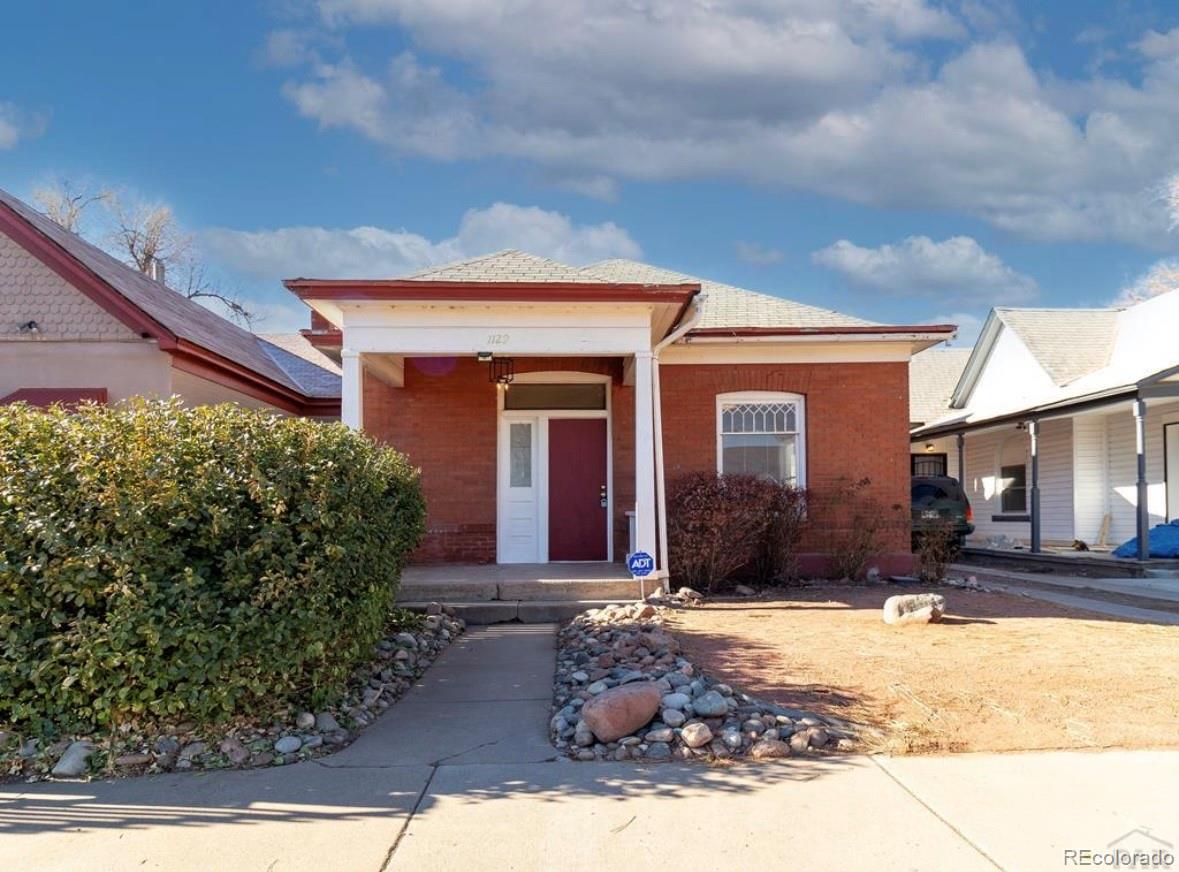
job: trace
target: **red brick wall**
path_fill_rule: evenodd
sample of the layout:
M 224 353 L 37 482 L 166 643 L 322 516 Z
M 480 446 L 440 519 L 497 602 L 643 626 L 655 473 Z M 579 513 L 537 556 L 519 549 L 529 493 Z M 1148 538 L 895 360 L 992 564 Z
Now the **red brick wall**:
M 420 470 L 427 504 L 427 537 L 415 557 L 420 562 L 494 562 L 496 553 L 496 386 L 488 381 L 488 366 L 470 358 L 420 358 L 406 360 L 404 388 L 393 389 L 371 376 L 364 380 L 364 427 L 368 432 L 405 453 Z M 624 555 L 626 548 L 626 519 L 623 512 L 634 504 L 633 441 L 633 389 L 621 385 L 622 363 L 616 358 L 516 358 L 516 372 L 559 371 L 588 372 L 613 376 L 611 401 L 613 413 L 612 425 L 616 553 Z
M 909 553 L 908 364 L 895 363 L 799 364 L 721 366 L 709 365 L 666 365 L 661 367 L 665 470 L 669 485 L 678 473 L 716 469 L 716 395 L 736 391 L 784 391 L 805 396 L 807 485 L 812 495 L 812 529 L 802 546 L 809 556 L 803 564 L 809 572 L 824 572 L 827 561 L 820 558 L 838 546 L 849 525 L 853 499 L 844 496 L 853 483 L 866 478 L 872 483 L 857 490 L 857 500 L 874 500 L 888 520 L 878 564 L 883 572 L 907 571 L 912 567 Z
M 851 483 L 867 477 L 872 483 L 861 492 L 899 520 L 886 532 L 881 567 L 885 572 L 909 569 L 908 386 L 907 365 L 903 363 L 754 365 L 728 366 L 678 365 L 661 367 L 666 474 L 670 483 L 679 472 L 716 469 L 716 394 L 754 390 L 794 392 L 806 396 L 808 485 L 814 496 L 814 531 L 804 546 L 811 555 L 821 555 L 836 547 L 848 523 L 840 495 Z M 365 429 L 407 454 L 420 469 L 428 508 L 428 537 L 416 557 L 420 561 L 492 562 L 496 555 L 496 387 L 488 381 L 486 365 L 469 358 L 423 358 L 406 360 L 404 389 L 392 389 L 370 376 L 365 381 Z M 517 358 L 517 372 L 568 370 L 612 375 L 612 412 L 615 555 L 620 560 L 627 550 L 627 511 L 634 503 L 633 388 L 621 385 L 622 361 L 608 358 Z M 803 563 L 809 571 L 822 572 L 824 561 L 814 556 Z

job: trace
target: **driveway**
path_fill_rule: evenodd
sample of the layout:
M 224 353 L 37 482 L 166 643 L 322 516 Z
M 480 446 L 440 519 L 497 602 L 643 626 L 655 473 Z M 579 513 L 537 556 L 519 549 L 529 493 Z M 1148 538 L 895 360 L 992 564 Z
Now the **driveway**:
M 174 775 L 103 782 L 0 787 L 0 868 L 39 870 L 435 870 L 569 870 L 723 868 L 881 870 L 1064 869 L 1065 849 L 1100 849 L 1125 835 L 1119 847 L 1148 847 L 1157 841 L 1179 845 L 1179 752 L 1048 753 L 917 758 L 830 757 L 717 767 L 696 765 L 578 764 L 557 758 L 546 738 L 554 626 L 511 625 L 475 629 L 443 654 L 414 690 L 347 750 L 322 760 L 266 770 Z

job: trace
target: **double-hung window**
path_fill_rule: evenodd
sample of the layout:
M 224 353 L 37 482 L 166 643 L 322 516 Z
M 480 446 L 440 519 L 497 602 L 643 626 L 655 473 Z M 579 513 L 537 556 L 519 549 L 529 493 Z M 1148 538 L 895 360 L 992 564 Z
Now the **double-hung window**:
M 805 448 L 804 399 L 801 395 L 772 392 L 742 392 L 718 395 L 717 400 L 717 434 L 718 472 L 725 474 L 744 474 L 762 477 L 797 486 L 805 486 Z

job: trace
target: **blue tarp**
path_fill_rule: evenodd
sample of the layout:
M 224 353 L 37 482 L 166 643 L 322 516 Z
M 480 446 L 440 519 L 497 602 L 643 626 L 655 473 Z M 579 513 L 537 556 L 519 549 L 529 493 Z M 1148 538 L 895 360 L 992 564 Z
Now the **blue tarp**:
M 1149 558 L 1179 558 L 1179 518 L 1168 523 L 1155 526 L 1150 530 L 1148 542 L 1149 546 Z M 1124 558 L 1132 558 L 1137 557 L 1137 539 L 1136 537 L 1120 545 L 1113 553 L 1115 557 Z

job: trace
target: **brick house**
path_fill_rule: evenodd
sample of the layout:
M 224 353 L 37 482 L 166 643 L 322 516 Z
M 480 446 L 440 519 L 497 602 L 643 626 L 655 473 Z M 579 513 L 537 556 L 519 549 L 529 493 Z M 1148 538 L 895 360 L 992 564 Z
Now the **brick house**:
M 863 493 L 900 520 L 886 529 L 878 565 L 887 572 L 909 568 L 908 366 L 911 354 L 951 337 L 954 327 L 884 325 L 622 259 L 576 268 L 518 251 L 505 251 L 391 280 L 291 279 L 285 284 L 314 310 L 306 337 L 342 362 L 341 415 L 343 421 L 399 448 L 420 468 L 428 505 L 428 535 L 418 559 L 429 562 L 526 563 L 619 560 L 631 549 L 657 555 L 661 575 L 668 560 L 661 549 L 666 483 L 687 471 L 751 472 L 793 482 L 810 489 L 818 508 L 805 549 L 804 568 L 817 573 L 839 540 L 839 497 L 851 482 L 869 481 Z

